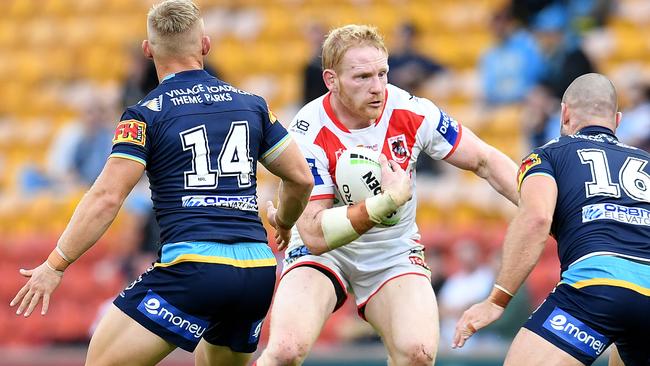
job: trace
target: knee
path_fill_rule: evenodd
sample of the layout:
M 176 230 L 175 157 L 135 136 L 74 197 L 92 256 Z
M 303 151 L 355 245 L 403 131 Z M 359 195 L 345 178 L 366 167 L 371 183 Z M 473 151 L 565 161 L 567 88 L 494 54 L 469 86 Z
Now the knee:
M 391 365 L 399 366 L 403 365 L 424 366 L 430 366 L 434 364 L 436 354 L 436 350 L 435 346 L 420 342 L 401 344 L 396 351 L 390 353 Z
M 284 341 L 277 345 L 269 345 L 260 358 L 260 365 L 287 366 L 294 366 L 301 365 L 305 359 L 309 351 L 309 344 L 301 342 L 286 342 Z

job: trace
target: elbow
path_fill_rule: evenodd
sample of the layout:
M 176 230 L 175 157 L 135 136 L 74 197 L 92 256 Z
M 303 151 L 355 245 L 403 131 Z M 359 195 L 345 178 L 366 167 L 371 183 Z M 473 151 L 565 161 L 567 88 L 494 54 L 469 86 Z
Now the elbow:
M 104 189 L 98 190 L 92 193 L 92 198 L 97 204 L 101 212 L 112 213 L 116 213 L 120 208 L 123 202 L 123 197 L 117 193 Z
M 552 222 L 552 216 L 539 213 L 531 214 L 527 215 L 526 222 L 529 232 L 538 232 L 546 234 L 550 231 L 550 229 Z

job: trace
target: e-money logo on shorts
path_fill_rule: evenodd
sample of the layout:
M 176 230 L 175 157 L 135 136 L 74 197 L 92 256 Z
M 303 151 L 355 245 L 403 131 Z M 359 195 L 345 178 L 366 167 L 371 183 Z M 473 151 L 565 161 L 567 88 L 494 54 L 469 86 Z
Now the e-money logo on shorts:
M 151 290 L 148 290 L 147 294 L 136 308 L 150 319 L 165 328 L 185 338 L 196 342 L 202 335 L 207 328 L 208 322 L 183 312 L 169 303 L 163 298 Z
M 595 358 L 600 355 L 609 343 L 608 338 L 599 333 L 558 307 L 556 307 L 543 324 L 542 326 L 564 341 L 572 345 L 582 352 Z

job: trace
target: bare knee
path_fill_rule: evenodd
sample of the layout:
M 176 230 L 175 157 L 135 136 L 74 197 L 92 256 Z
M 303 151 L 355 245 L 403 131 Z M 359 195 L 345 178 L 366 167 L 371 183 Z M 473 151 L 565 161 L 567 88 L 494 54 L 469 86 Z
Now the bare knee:
M 267 366 L 294 366 L 301 365 L 304 361 L 310 349 L 310 344 L 303 342 L 291 342 L 283 341 L 279 344 L 275 345 L 270 344 L 263 353 L 258 362 L 260 365 Z
M 412 343 L 406 343 L 398 346 L 398 349 L 389 354 L 391 366 L 413 365 L 414 366 L 433 366 L 436 355 L 436 350 L 434 346 L 421 342 L 414 342 Z

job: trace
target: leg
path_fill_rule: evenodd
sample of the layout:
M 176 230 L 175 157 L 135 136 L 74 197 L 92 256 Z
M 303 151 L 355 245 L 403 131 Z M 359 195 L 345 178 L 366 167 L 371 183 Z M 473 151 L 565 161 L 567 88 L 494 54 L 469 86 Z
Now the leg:
M 202 339 L 199 343 L 195 351 L 195 366 L 223 365 L 242 366 L 246 365 L 251 358 L 253 354 L 245 353 L 233 352 L 230 348 L 211 344 Z
M 439 326 L 438 313 L 435 296 L 430 283 L 426 277 L 413 274 L 406 274 L 392 279 L 385 283 L 380 289 L 368 302 L 365 309 L 366 318 L 379 332 L 388 351 L 390 365 L 433 365 L 436 355 L 439 339 Z
M 540 336 L 526 328 L 521 328 L 512 343 L 505 360 L 504 365 L 509 365 L 546 366 L 550 365 L 557 366 L 573 366 L 584 365 L 583 363 L 564 351 L 560 349 Z
M 176 348 L 176 347 L 148 330 L 125 314 L 114 305 L 111 306 L 100 322 L 90 342 L 86 363 L 93 366 L 102 365 L 124 365 L 135 366 L 156 364 Z
M 617 348 L 615 344 L 611 344 L 610 349 L 611 353 L 610 353 L 608 366 L 625 366 L 620 356 Z
M 257 366 L 284 365 L 301 365 L 313 344 L 316 340 L 324 324 L 334 309 L 337 300 L 334 286 L 329 278 L 317 270 L 313 268 L 303 266 L 292 270 L 283 277 L 276 292 L 271 312 L 270 338 L 267 347 L 257 361 Z

